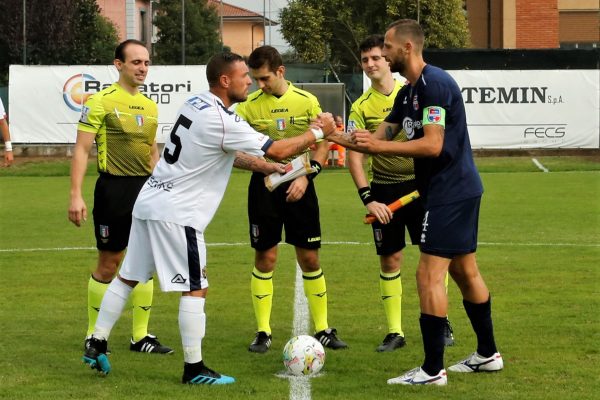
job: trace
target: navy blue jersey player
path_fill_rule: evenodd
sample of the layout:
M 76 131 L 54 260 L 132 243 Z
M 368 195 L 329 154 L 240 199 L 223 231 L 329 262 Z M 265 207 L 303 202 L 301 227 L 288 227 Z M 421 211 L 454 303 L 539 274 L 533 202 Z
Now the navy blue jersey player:
M 480 200 L 483 192 L 482 183 L 473 161 L 467 128 L 465 110 L 459 87 L 449 74 L 439 68 L 426 64 L 422 55 L 424 35 L 417 21 L 404 19 L 392 23 L 386 32 L 383 53 L 393 72 L 398 72 L 411 83 L 401 89 L 396 98 L 393 109 L 374 134 L 364 131 L 356 131 L 352 137 L 353 143 L 346 142 L 340 135 L 328 138 L 354 150 L 370 153 L 395 154 L 414 158 L 416 181 L 425 209 L 420 241 L 421 254 L 417 271 L 417 284 L 421 308 L 420 325 L 424 343 L 425 359 L 422 365 L 388 381 L 389 384 L 424 384 L 447 385 L 447 376 L 444 367 L 444 330 L 447 312 L 447 297 L 444 285 L 444 277 L 448 271 L 461 290 L 464 306 L 477 337 L 477 350 L 465 359 L 448 368 L 452 372 L 472 372 L 497 371 L 503 369 L 503 360 L 496 347 L 493 333 L 490 294 L 480 273 L 475 258 Z M 408 142 L 391 141 L 402 129 L 407 133 Z M 378 219 L 383 223 L 389 222 L 389 216 L 382 215 Z
M 388 124 L 393 124 L 404 129 L 409 140 L 423 139 L 426 125 L 437 125 L 436 130 L 443 130 L 442 137 L 437 137 L 438 140 L 444 138 L 438 157 L 415 157 L 414 161 L 417 187 L 426 206 L 430 207 L 482 196 L 483 190 L 482 184 L 473 160 L 467 128 L 465 109 L 459 87 L 453 79 L 446 71 L 431 65 L 425 65 L 417 81 L 413 84 L 404 86 L 396 97 L 392 110 L 385 120 Z

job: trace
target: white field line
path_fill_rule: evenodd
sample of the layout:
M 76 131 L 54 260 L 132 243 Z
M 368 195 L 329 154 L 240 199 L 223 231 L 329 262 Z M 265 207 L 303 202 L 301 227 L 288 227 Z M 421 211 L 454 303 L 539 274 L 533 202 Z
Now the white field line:
M 532 158 L 532 162 L 541 170 L 546 173 L 550 171 L 540 163 L 536 158 Z
M 485 246 L 509 246 L 532 247 L 541 247 L 545 246 L 552 247 L 600 247 L 600 243 L 546 243 L 532 242 L 526 243 L 504 242 L 478 242 L 478 245 Z M 50 247 L 48 248 L 12 248 L 0 249 L 0 253 L 15 252 L 15 253 L 26 252 L 42 252 L 65 251 L 95 250 L 97 247 Z M 328 245 L 371 246 L 374 244 L 370 242 L 338 241 L 331 242 L 322 242 L 323 245 Z M 206 247 L 221 247 L 246 246 L 249 244 L 244 242 L 242 243 L 207 243 Z
M 308 334 L 309 328 L 309 310 L 307 298 L 304 293 L 303 284 L 302 272 L 298 263 L 296 263 L 295 293 L 294 296 L 294 311 L 292 336 Z M 294 377 L 289 378 L 290 385 L 289 390 L 289 400 L 311 400 L 311 385 L 309 377 Z

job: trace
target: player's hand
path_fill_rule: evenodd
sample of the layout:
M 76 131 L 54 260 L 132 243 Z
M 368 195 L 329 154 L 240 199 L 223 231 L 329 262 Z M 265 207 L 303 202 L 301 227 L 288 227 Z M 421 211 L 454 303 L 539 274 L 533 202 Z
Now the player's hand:
M 14 159 L 13 152 L 11 151 L 4 151 L 4 166 L 7 167 L 11 166 L 11 163 L 12 165 Z
M 11 151 L 5 151 L 4 154 L 4 161 L 5 159 L 4 166 L 6 167 L 10 167 L 14 160 L 13 152 Z
M 393 216 L 393 213 L 386 204 L 375 201 L 372 201 L 366 205 L 366 207 L 369 213 L 376 217 L 379 222 L 383 224 L 388 224 L 391 220 Z
M 374 138 L 372 134 L 368 131 L 364 130 L 357 130 L 352 133 L 351 137 L 353 142 L 357 145 L 360 151 L 368 153 L 377 153 L 382 152 L 381 141 Z
M 268 175 L 275 172 L 282 174 L 285 174 L 286 170 L 285 168 L 285 164 L 278 163 L 274 163 L 266 162 L 266 161 L 262 164 L 260 164 L 260 168 L 259 172 L 263 173 L 264 175 Z
M 286 202 L 295 202 L 301 199 L 305 193 L 307 187 L 309 182 L 307 176 L 302 176 L 297 178 L 291 183 L 286 192 L 287 196 L 286 198 Z
M 80 197 L 72 198 L 68 213 L 68 217 L 71 222 L 77 226 L 80 227 L 82 223 L 87 220 L 87 207 L 84 200 Z
M 322 113 L 318 115 L 317 122 L 320 126 L 323 132 L 325 137 L 326 137 L 336 132 L 337 130 L 333 116 L 331 113 Z

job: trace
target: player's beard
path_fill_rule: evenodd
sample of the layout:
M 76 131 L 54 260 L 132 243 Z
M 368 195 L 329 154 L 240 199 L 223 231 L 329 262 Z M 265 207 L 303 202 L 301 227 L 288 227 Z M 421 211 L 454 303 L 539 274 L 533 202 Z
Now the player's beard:
M 405 76 L 404 73 L 406 70 L 406 65 L 403 61 L 399 60 L 394 60 L 390 61 L 390 70 L 393 72 L 398 72 L 400 75 Z
M 231 104 L 240 103 L 238 102 L 243 102 L 247 99 L 248 95 L 247 91 L 246 91 L 242 93 L 229 93 L 229 98 L 231 102 Z

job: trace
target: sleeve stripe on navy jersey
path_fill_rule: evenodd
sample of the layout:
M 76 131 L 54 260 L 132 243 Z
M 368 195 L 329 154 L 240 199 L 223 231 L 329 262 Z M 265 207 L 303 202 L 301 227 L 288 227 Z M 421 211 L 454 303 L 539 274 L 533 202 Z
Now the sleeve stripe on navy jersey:
M 274 142 L 273 140 L 269 138 L 261 148 L 262 152 L 266 154 L 268 150 Z

